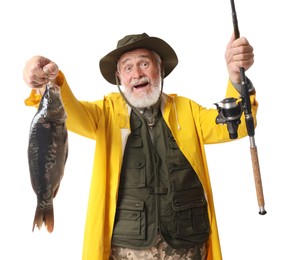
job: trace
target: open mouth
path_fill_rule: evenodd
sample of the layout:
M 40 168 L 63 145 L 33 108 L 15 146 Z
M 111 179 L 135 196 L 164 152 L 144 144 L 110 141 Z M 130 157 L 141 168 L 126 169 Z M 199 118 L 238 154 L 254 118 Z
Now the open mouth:
M 134 88 L 138 89 L 141 88 L 146 87 L 148 84 L 148 82 L 145 83 L 136 85 L 134 85 Z

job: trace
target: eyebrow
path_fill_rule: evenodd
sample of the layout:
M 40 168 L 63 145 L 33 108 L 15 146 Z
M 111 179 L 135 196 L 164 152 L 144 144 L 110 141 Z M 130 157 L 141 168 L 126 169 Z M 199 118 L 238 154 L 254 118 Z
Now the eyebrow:
M 150 60 L 151 59 L 150 55 L 149 55 L 141 54 L 143 55 L 139 55 L 138 58 L 146 58 Z M 121 61 L 121 64 L 124 64 L 128 61 L 132 59 L 130 58 L 128 58 L 123 61 Z

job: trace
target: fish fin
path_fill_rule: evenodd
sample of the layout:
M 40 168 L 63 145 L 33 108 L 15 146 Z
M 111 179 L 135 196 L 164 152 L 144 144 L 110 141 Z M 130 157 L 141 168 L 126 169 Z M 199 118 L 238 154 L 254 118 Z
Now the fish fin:
M 57 194 L 59 189 L 59 185 L 58 185 L 54 192 L 53 198 L 55 198 Z
M 36 225 L 38 229 L 41 229 L 42 225 L 45 224 L 47 230 L 50 234 L 53 230 L 54 226 L 54 218 L 53 207 L 44 209 L 42 209 L 39 207 L 36 208 L 36 210 L 32 230 L 33 232 Z

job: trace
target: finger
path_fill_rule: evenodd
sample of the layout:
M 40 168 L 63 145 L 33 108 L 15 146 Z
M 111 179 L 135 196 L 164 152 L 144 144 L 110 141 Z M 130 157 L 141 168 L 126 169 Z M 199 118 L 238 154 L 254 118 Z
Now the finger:
M 250 46 L 249 42 L 248 42 L 247 38 L 243 37 L 236 39 L 232 42 L 232 48 L 238 47 L 241 46 Z
M 236 60 L 234 60 L 234 62 L 235 66 L 240 68 L 242 67 L 246 69 L 247 69 L 253 65 L 254 61 L 254 56 L 241 55 L 239 58 L 238 56 Z
M 247 60 L 245 61 L 240 61 L 236 62 L 236 66 L 240 68 L 242 67 L 243 68 L 246 70 L 252 66 L 254 62 L 253 60 Z
M 227 45 L 227 48 L 225 49 L 230 49 L 231 48 L 234 41 L 235 41 L 235 37 L 234 32 L 231 36 L 231 38 Z
M 239 58 L 244 57 L 243 59 L 247 57 L 251 57 L 255 54 L 253 54 L 253 49 L 251 45 L 242 46 L 244 45 L 236 47 L 235 47 L 231 49 L 231 53 L 234 58 L 232 59 L 236 60 L 241 59 Z
M 50 63 L 43 67 L 43 71 L 48 79 L 52 80 L 56 78 L 58 74 L 58 66 L 53 62 Z
M 234 55 L 233 56 L 233 60 L 236 61 L 248 61 L 253 60 L 254 56 L 254 54 L 252 53 L 247 52 L 245 53 L 241 53 Z
M 37 88 L 41 87 L 49 81 L 48 77 L 47 76 L 43 71 L 42 69 L 38 68 L 34 68 L 30 70 L 24 70 L 23 73 L 23 77 L 26 84 L 33 88 Z

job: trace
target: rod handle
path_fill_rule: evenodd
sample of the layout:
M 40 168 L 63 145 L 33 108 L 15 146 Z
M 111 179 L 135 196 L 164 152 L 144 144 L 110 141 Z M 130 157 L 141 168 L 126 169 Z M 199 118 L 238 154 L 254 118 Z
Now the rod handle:
M 267 213 L 264 207 L 265 204 L 264 199 L 262 181 L 260 171 L 257 148 L 256 146 L 254 147 L 250 147 L 252 163 L 253 169 L 254 179 L 256 190 L 257 199 L 259 208 L 259 213 L 260 215 L 264 215 Z

